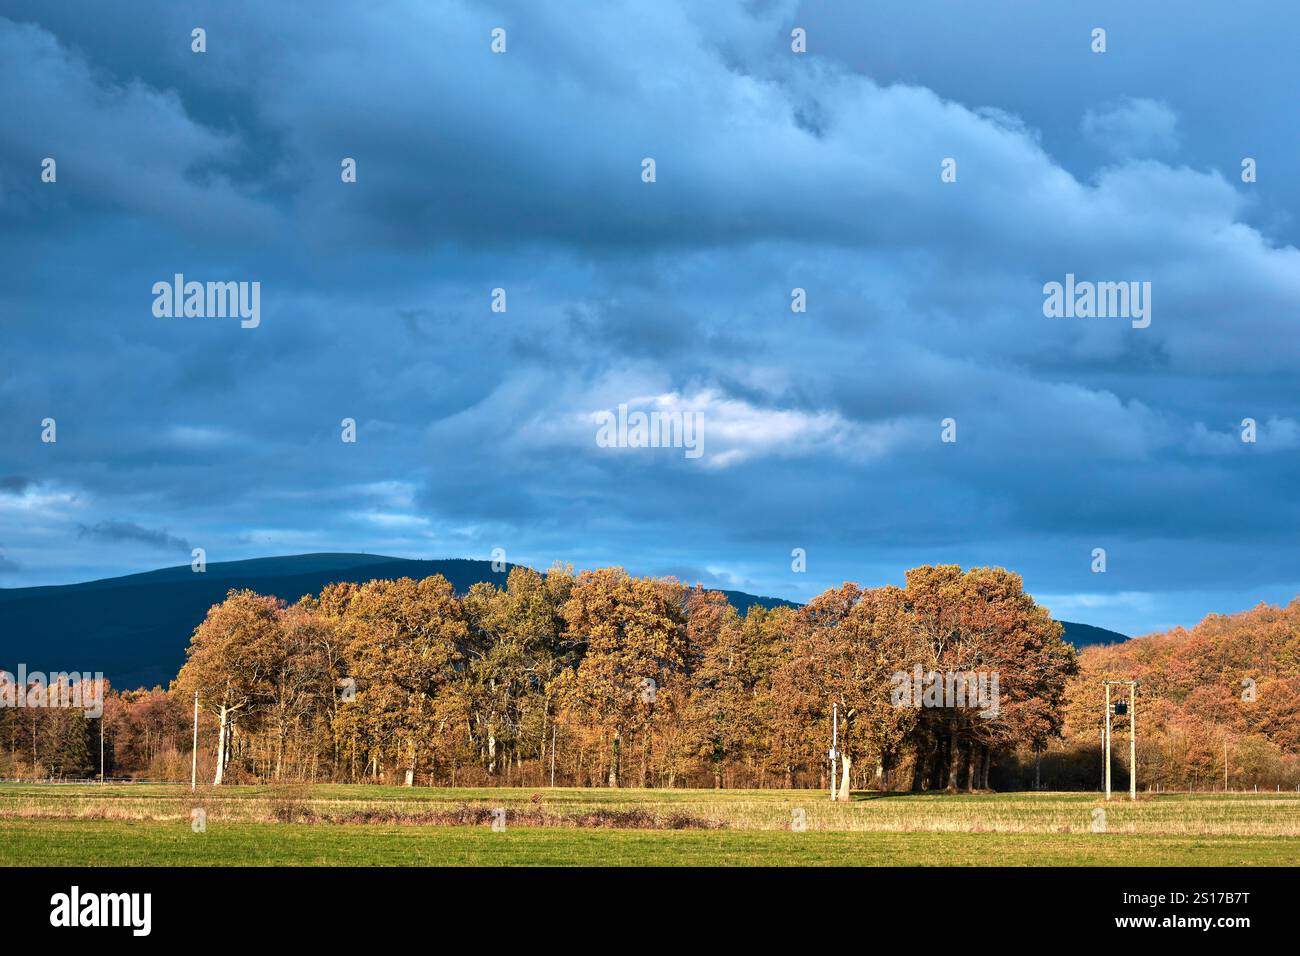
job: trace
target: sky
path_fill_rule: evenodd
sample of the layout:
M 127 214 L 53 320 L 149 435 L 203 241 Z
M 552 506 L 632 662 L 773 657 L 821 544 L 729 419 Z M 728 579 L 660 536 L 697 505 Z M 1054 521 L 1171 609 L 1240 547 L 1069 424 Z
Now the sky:
M 463 2 L 315 3 L 310 12 L 249 0 L 115 4 L 2 0 L 0 14 L 0 588 L 65 583 L 183 564 L 201 547 L 210 561 L 321 551 L 505 559 L 545 568 L 557 559 L 802 600 L 840 582 L 901 583 L 905 569 L 930 562 L 1009 567 L 1056 616 L 1139 635 L 1300 593 L 1297 368 L 1300 363 L 1300 125 L 1294 122 L 1300 6 L 1290 2 L 981 2 Z M 1046 316 L 1045 285 L 1067 277 L 1149 288 L 1150 325 L 1121 316 Z M 157 315 L 155 284 L 191 281 L 259 283 L 257 327 L 225 315 Z M 679 447 L 607 447 L 598 426 L 621 405 L 700 421 L 702 454 Z

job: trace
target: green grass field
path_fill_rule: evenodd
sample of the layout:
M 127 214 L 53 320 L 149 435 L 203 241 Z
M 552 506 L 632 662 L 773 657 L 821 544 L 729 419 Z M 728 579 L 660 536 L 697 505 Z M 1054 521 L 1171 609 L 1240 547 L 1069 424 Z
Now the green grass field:
M 1300 794 L 1172 794 L 1103 803 L 1095 794 L 855 795 L 850 803 L 831 803 L 824 794 L 801 791 L 675 791 L 586 789 L 461 790 L 333 785 L 309 787 L 226 787 L 219 790 L 147 785 L 0 785 L 0 865 L 869 865 L 949 866 L 1064 865 L 1240 866 L 1300 864 Z M 486 823 L 447 822 L 486 818 L 494 807 L 506 808 L 507 827 L 499 833 Z M 200 807 L 206 816 L 205 832 L 192 832 L 192 811 Z M 1093 832 L 1097 807 L 1105 807 L 1105 832 Z

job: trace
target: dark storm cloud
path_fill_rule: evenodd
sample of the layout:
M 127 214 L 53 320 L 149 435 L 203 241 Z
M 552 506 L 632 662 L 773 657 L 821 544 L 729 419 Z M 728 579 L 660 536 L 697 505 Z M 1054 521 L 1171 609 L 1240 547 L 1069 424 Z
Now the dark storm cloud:
M 114 520 L 106 520 L 89 527 L 84 525 L 79 526 L 77 535 L 81 538 L 112 542 L 133 542 L 142 543 L 163 550 L 177 550 L 188 551 L 192 548 L 189 543 L 164 531 L 149 529 L 134 523 Z
M 0 119 L 0 254 L 6 263 L 1 472 L 41 479 L 0 479 L 0 522 L 17 581 L 44 583 L 152 567 L 159 548 L 206 547 L 210 560 L 321 549 L 482 558 L 499 545 L 514 561 L 612 563 L 800 599 L 849 578 L 876 584 L 926 560 L 1003 564 L 1092 622 L 1134 632 L 1284 592 L 1300 583 L 1297 495 L 1300 258 L 1279 218 L 1295 209 L 1290 185 L 1238 182 L 1238 156 L 1294 154 L 1294 129 L 1229 105 L 1169 52 L 1168 37 L 1205 47 L 1196 18 L 1149 19 L 1116 7 L 1106 64 L 1072 52 L 1090 17 L 1015 4 L 1023 34 L 969 4 L 939 4 L 951 31 L 895 2 L 855 9 L 785 3 L 606 3 L 575 14 L 533 3 L 394 4 L 381 13 L 322 3 L 310 15 L 264 3 L 148 3 L 126 20 L 99 7 L 12 3 L 0 27 L 0 78 L 13 105 Z M 705 455 L 596 448 L 594 413 L 625 403 L 703 411 Z M 155 319 L 150 288 L 179 272 L 198 280 L 260 281 L 263 323 L 250 331 L 227 319 Z M 1152 282 L 1154 322 L 1044 318 L 1042 284 L 1065 276 Z M 1279 80 L 1249 87 L 1279 114 L 1291 60 L 1280 47 L 1229 31 L 1233 75 Z M 793 23 L 809 27 L 810 55 L 789 54 Z M 510 52 L 493 56 L 488 31 L 506 25 Z M 190 53 L 189 29 L 207 28 L 209 53 Z M 58 156 L 58 184 L 40 183 L 39 163 Z M 1108 574 L 1089 572 L 1093 548 L 1108 548 Z M 958 159 L 958 182 L 939 182 L 942 158 Z M 957 444 L 939 442 L 941 419 L 957 419 Z M 341 158 L 357 159 L 358 182 L 340 183 Z M 58 420 L 58 444 L 39 441 L 44 418 Z M 657 159 L 658 182 L 640 182 L 644 156 Z M 792 288 L 806 289 L 808 312 L 790 312 Z M 794 547 L 808 551 L 808 573 L 790 571 Z M 1260 423 L 1255 445 L 1239 440 L 1246 417 Z M 488 309 L 496 287 L 508 290 L 507 313 Z M 342 419 L 357 421 L 357 443 L 340 441 Z M 1025 57 L 1044 70 L 1027 83 Z

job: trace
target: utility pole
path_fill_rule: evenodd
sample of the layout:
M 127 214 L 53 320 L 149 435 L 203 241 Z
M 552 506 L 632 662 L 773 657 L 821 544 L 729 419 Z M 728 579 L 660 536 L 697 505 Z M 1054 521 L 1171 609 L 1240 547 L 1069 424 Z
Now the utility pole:
M 833 802 L 837 799 L 836 774 L 838 724 L 838 704 L 833 702 L 833 729 L 832 744 L 829 755 L 830 761 L 830 797 Z
M 1136 801 L 1136 706 L 1135 702 L 1136 682 L 1132 682 L 1130 686 L 1129 717 L 1130 725 L 1130 801 Z
M 101 775 L 101 787 L 105 782 L 105 763 L 104 758 L 105 754 L 104 743 L 104 716 L 102 712 L 99 719 L 100 729 L 100 741 Z
M 193 792 L 196 788 L 197 758 L 198 719 L 199 713 L 199 694 L 196 690 L 194 701 L 193 739 L 192 756 L 192 770 L 191 789 Z
M 1105 742 L 1104 768 L 1105 788 L 1105 799 L 1110 801 L 1111 795 L 1111 706 L 1110 681 L 1105 684 L 1106 701 L 1104 738 Z
M 1127 715 L 1129 719 L 1130 743 L 1130 799 L 1136 802 L 1136 725 L 1135 694 L 1139 681 L 1108 680 L 1103 682 L 1106 690 L 1106 711 L 1104 737 L 1105 763 L 1105 794 L 1108 801 L 1111 796 L 1111 753 L 1112 709 L 1110 688 L 1112 684 L 1129 686 L 1129 698 L 1127 705 L 1121 700 L 1114 704 L 1113 712 L 1118 715 Z

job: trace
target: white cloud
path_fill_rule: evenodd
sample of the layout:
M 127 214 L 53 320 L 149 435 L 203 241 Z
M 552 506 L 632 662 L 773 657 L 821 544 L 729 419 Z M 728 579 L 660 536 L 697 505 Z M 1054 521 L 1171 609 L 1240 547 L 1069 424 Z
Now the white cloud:
M 1300 446 L 1300 422 L 1292 418 L 1275 416 L 1256 423 L 1254 443 L 1248 443 L 1242 440 L 1244 428 L 1240 426 L 1220 431 L 1210 428 L 1202 422 L 1197 422 L 1192 426 L 1187 443 L 1188 450 L 1197 453 L 1211 455 L 1226 455 L 1243 453 L 1268 454 L 1289 451 Z
M 1081 122 L 1081 131 L 1093 144 L 1114 158 L 1119 160 L 1155 157 L 1166 157 L 1176 152 L 1180 142 L 1177 115 L 1166 103 L 1146 98 L 1128 98 L 1096 110 L 1088 109 Z
M 860 461 L 882 457 L 917 433 L 899 420 L 867 424 L 849 421 L 836 411 L 795 409 L 761 405 L 710 389 L 691 392 L 674 391 L 629 396 L 609 405 L 582 413 L 579 417 L 585 424 L 587 434 L 579 439 L 595 448 L 595 434 L 602 419 L 614 412 L 618 405 L 626 404 L 628 412 L 697 415 L 702 424 L 704 454 L 700 458 L 706 467 L 720 469 L 763 458 L 794 458 L 827 455 Z

